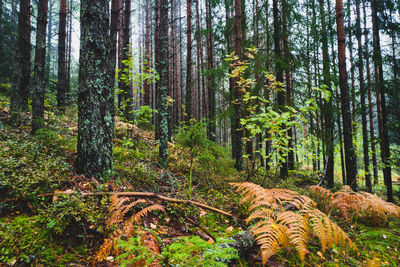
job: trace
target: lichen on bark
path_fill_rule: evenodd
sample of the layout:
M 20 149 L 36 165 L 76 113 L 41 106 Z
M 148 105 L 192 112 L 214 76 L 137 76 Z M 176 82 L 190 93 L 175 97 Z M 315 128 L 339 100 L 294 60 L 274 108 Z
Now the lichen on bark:
M 81 3 L 81 40 L 79 70 L 79 84 L 78 107 L 79 112 L 78 127 L 78 145 L 77 172 L 90 177 L 95 177 L 108 178 L 112 175 L 113 165 L 112 142 L 114 127 L 113 114 L 114 116 L 114 90 L 112 86 L 109 86 L 109 70 L 110 58 L 107 46 L 109 35 L 109 3 L 105 0 L 94 1 L 84 0 Z

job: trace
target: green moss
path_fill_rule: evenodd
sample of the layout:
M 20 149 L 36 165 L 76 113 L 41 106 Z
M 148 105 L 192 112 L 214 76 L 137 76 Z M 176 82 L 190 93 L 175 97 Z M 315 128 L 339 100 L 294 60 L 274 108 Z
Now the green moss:
M 38 264 L 42 264 L 46 266 L 55 266 L 66 265 L 67 263 L 79 261 L 79 258 L 83 256 L 88 252 L 86 248 L 82 246 L 76 246 L 70 251 L 66 248 L 66 241 L 54 239 L 47 229 L 39 222 L 43 219 L 39 216 L 28 217 L 26 216 L 19 216 L 12 219 L 0 219 L 0 263 L 3 263 L 12 265 L 16 263 L 23 264 L 28 264 L 32 266 L 37 266 Z

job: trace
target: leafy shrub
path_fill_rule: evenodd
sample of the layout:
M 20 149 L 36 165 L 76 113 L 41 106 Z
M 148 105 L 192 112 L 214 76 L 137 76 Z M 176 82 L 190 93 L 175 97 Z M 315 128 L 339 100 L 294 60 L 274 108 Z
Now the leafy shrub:
M 221 239 L 214 244 L 212 244 L 204 240 L 197 236 L 193 236 L 191 237 L 183 237 L 178 239 L 163 250 L 161 254 L 165 261 L 165 263 L 174 266 L 223 266 L 227 266 L 229 261 L 240 258 L 239 257 L 236 250 L 228 246 L 221 246 L 230 241 Z
M 158 111 L 154 110 L 149 106 L 144 105 L 139 107 L 139 109 L 135 111 L 135 119 L 137 126 L 145 130 L 154 130 L 154 126 L 152 123 L 153 112 L 157 112 Z

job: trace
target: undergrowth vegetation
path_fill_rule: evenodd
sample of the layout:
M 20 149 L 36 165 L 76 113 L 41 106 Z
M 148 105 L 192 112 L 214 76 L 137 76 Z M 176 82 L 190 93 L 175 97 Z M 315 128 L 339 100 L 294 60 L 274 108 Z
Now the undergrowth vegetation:
M 0 113 L 0 257 L 0 265 L 63 266 L 70 264 L 82 265 L 135 266 L 260 266 L 264 264 L 292 266 L 301 264 L 305 266 L 361 266 L 372 260 L 386 266 L 396 266 L 400 263 L 399 252 L 400 224 L 398 206 L 382 201 L 378 196 L 341 190 L 335 193 L 316 186 L 310 191 L 309 186 L 317 184 L 320 178 L 318 174 L 307 168 L 289 172 L 289 178 L 281 181 L 275 169 L 255 168 L 251 174 L 236 171 L 228 149 L 208 140 L 204 123 L 193 121 L 181 126 L 169 145 L 169 169 L 162 169 L 158 163 L 158 143 L 154 138 L 154 132 L 146 130 L 150 114 L 146 109 L 139 117 L 143 124 L 139 127 L 116 118 L 114 146 L 114 177 L 105 183 L 97 179 L 80 176 L 75 174 L 76 118 L 67 115 L 75 111 L 66 110 L 66 116 L 51 112 L 47 114 L 46 127 L 33 136 L 29 135 L 29 113 L 23 115 L 20 127 L 13 128 L 8 125 L 8 110 L 1 108 Z M 231 239 L 247 232 L 248 228 L 258 245 L 246 247 L 244 251 L 233 245 L 238 239 Z M 154 192 L 165 198 L 127 197 L 109 196 L 113 192 L 128 192 Z M 190 204 L 195 201 L 226 212 L 230 216 Z M 171 202 L 164 199 L 188 200 L 192 202 Z M 230 184 L 239 188 L 239 195 Z M 246 240 L 239 244 L 245 248 Z

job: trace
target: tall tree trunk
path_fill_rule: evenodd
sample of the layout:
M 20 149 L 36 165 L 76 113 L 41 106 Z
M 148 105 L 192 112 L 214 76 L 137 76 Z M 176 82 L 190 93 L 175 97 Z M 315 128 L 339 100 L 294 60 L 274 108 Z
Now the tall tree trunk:
M 225 37 L 227 44 L 227 54 L 231 54 L 233 52 L 232 41 L 233 29 L 233 25 L 231 15 L 231 1 L 229 0 L 224 0 L 225 12 Z M 232 158 L 236 160 L 236 152 L 237 152 L 236 148 L 234 144 L 236 139 L 236 136 L 237 132 L 236 132 L 233 118 L 231 117 L 230 124 L 231 138 Z M 229 78 L 229 100 L 232 105 L 234 101 L 234 80 L 233 78 Z M 210 90 L 210 88 L 207 89 Z
M 332 98 L 328 101 L 324 101 L 322 113 L 325 122 L 324 141 L 326 148 L 327 161 L 326 165 L 325 174 L 328 185 L 328 187 L 334 187 L 334 139 L 333 132 L 334 124 Z M 321 36 L 323 59 L 323 83 L 328 87 L 327 90 L 332 94 L 330 67 L 330 63 L 328 43 L 328 33 L 326 24 L 324 0 L 319 0 L 320 7 L 321 25 Z
M 118 37 L 117 50 L 118 70 L 122 70 L 123 66 L 122 60 L 123 56 L 123 42 L 124 36 L 123 38 L 124 18 L 124 0 L 120 0 L 120 5 L 119 7 L 120 11 L 119 16 L 120 20 L 118 24 Z M 120 82 L 121 76 L 121 71 L 118 74 L 119 83 L 118 84 L 117 98 L 117 103 L 118 111 L 121 111 L 122 107 L 122 101 L 123 99 L 120 90 L 121 80 Z
M 192 81 L 192 40 L 191 36 L 192 28 L 192 11 L 191 0 L 187 0 L 187 57 L 186 66 L 187 64 L 186 71 L 186 99 L 185 103 L 186 107 L 185 113 L 186 111 L 185 121 L 189 121 L 192 117 L 193 116 L 192 97 L 192 90 L 193 86 Z
M 381 110 L 377 109 L 382 113 L 377 115 L 381 117 L 381 124 L 379 128 L 380 143 L 381 147 L 381 157 L 383 165 L 383 172 L 385 184 L 387 188 L 387 199 L 389 202 L 393 202 L 392 182 L 390 162 L 390 152 L 387 125 L 386 103 L 385 94 L 385 88 L 383 74 L 382 59 L 380 43 L 380 38 L 379 34 L 380 26 L 377 9 L 377 5 L 375 0 L 370 0 L 371 4 L 371 8 L 373 29 L 373 34 L 374 54 L 373 58 L 374 62 L 375 77 L 375 81 L 380 98 Z
M 349 53 L 350 59 L 349 57 L 350 65 L 350 71 L 351 91 L 350 89 L 351 95 L 351 110 L 353 121 L 354 130 L 354 134 L 356 134 L 356 112 L 357 105 L 356 104 L 356 99 L 355 94 L 356 96 L 355 89 L 355 77 L 354 68 L 355 64 L 353 64 L 353 52 L 352 27 L 351 18 L 352 12 L 351 5 L 351 1 L 347 1 L 348 13 L 349 11 L 348 20 L 348 45 Z
M 208 97 L 208 127 L 207 131 L 209 140 L 216 141 L 216 117 L 215 119 L 216 111 L 216 85 L 215 76 L 211 72 L 214 66 L 214 59 L 213 42 L 212 37 L 213 39 L 212 24 L 212 13 L 210 5 L 210 0 L 206 0 L 206 16 L 207 38 L 207 65 L 208 73 L 207 77 Z
M 68 91 L 67 84 L 66 59 L 66 15 L 67 7 L 66 0 L 61 0 L 60 4 L 59 21 L 58 47 L 58 71 L 57 94 L 57 106 L 63 110 L 65 106 L 67 101 L 67 95 Z
M 338 50 L 338 55 L 339 77 L 341 97 L 341 104 L 343 124 L 343 132 L 344 140 L 345 156 L 346 166 L 347 184 L 350 185 L 353 189 L 357 189 L 357 184 L 356 180 L 357 172 L 357 168 L 356 157 L 353 144 L 352 121 L 350 110 L 350 104 L 349 91 L 347 79 L 346 60 L 345 33 L 344 24 L 343 0 L 336 0 L 336 16 L 337 28 Z
M 30 23 L 30 0 L 21 0 L 20 5 L 18 21 L 18 28 L 17 43 L 16 47 L 14 73 L 13 73 L 10 104 L 11 120 L 11 124 L 17 124 L 20 112 L 23 111 L 28 111 L 29 86 L 30 76 L 30 61 L 31 55 L 30 32 L 31 28 Z
M 159 157 L 159 161 L 162 167 L 168 167 L 168 111 L 167 106 L 168 84 L 168 0 L 160 0 L 160 10 L 159 33 L 159 58 L 157 67 L 157 71 L 160 75 L 159 92 L 159 126 L 158 124 L 160 134 Z
M 48 12 L 48 0 L 39 0 L 38 5 L 37 25 L 35 54 L 34 71 L 32 89 L 32 133 L 34 133 L 40 128 L 44 127 L 44 106 L 45 84 L 45 71 L 46 37 L 47 14 Z
M 240 85 L 238 83 L 238 78 L 234 78 L 234 85 L 233 104 L 234 112 L 232 120 L 233 125 L 235 133 L 236 131 L 232 145 L 232 149 L 235 150 L 236 161 L 235 166 L 237 170 L 243 170 L 244 166 L 243 161 L 243 131 L 240 122 L 242 111 L 242 93 L 240 89 Z M 242 23 L 241 0 L 235 0 L 235 25 L 234 29 L 235 33 L 235 53 L 241 60 L 242 56 L 242 32 L 241 21 Z
M 356 0 L 356 12 L 357 16 L 356 23 L 356 32 L 358 43 L 358 65 L 359 73 L 360 93 L 361 111 L 362 123 L 363 145 L 363 152 L 364 162 L 365 176 L 366 186 L 369 192 L 372 192 L 372 187 L 371 178 L 369 170 L 369 158 L 368 137 L 367 126 L 366 109 L 365 100 L 366 94 L 366 90 L 364 80 L 364 65 L 362 46 L 361 33 L 362 35 L 361 28 L 361 19 L 360 4 L 360 0 Z
M 343 149 L 342 124 L 341 125 L 340 112 L 341 108 L 340 107 L 340 103 L 337 83 L 335 81 L 335 85 L 336 89 L 333 93 L 335 93 L 336 104 L 337 110 L 337 124 L 338 130 L 339 148 L 341 164 L 342 176 L 342 183 L 346 185 L 346 176 L 345 165 Z M 337 69 L 335 61 L 336 56 L 334 42 L 334 28 L 333 30 L 334 19 L 332 15 L 331 17 L 331 1 L 329 0 L 327 1 L 328 5 L 328 11 L 330 30 L 330 34 L 331 38 L 330 39 L 334 65 L 333 66 L 333 73 L 334 77 L 338 77 Z
M 45 80 L 45 85 L 48 86 L 50 80 L 50 76 L 51 56 L 52 52 L 51 45 L 52 32 L 53 14 L 53 4 L 56 2 L 50 1 L 49 4 L 48 20 L 47 35 L 47 46 L 46 61 Z
M 113 88 L 115 87 L 116 63 L 117 65 L 117 34 L 119 29 L 120 21 L 120 12 L 121 0 L 112 0 L 111 5 L 111 13 L 110 32 L 110 36 L 109 41 L 108 48 L 110 52 L 110 61 L 109 82 L 109 86 Z
M 282 37 L 281 34 L 281 17 L 280 19 L 278 0 L 273 0 L 273 7 L 274 29 L 274 48 L 276 59 L 276 78 L 278 82 L 283 83 L 283 71 L 282 63 L 281 40 Z M 280 112 L 283 112 L 284 107 L 286 103 L 285 91 L 279 90 L 277 94 L 277 101 L 278 107 Z M 280 166 L 280 177 L 285 179 L 288 175 L 288 167 L 286 161 L 280 160 L 279 164 Z
M 72 38 L 72 20 L 73 6 L 73 2 L 74 1 L 70 0 L 69 11 L 69 26 L 68 35 L 69 33 L 68 40 L 68 48 L 67 67 L 67 80 L 66 84 L 68 92 L 70 90 L 70 86 L 71 70 L 71 56 Z
M 109 72 L 110 59 L 108 47 L 109 37 L 109 1 L 105 0 L 94 1 L 90 0 L 81 0 L 81 7 L 80 15 L 81 27 L 81 34 L 79 72 L 79 83 L 78 106 L 79 115 L 78 120 L 78 155 L 76 164 L 77 172 L 88 177 L 101 177 L 105 179 L 110 178 L 112 174 L 113 166 L 112 140 L 114 133 L 114 125 L 113 121 L 114 107 L 114 88 L 109 86 Z
M 134 118 L 133 107 L 134 102 L 133 101 L 133 91 L 129 79 L 129 64 L 127 65 L 122 65 L 122 76 L 125 76 L 127 79 L 120 81 L 119 86 L 121 97 L 122 104 L 121 104 L 123 116 L 125 120 L 133 122 Z M 123 35 L 122 62 L 123 62 L 129 59 L 131 51 L 130 40 L 130 30 L 131 8 L 131 0 L 125 0 Z
M 282 0 L 282 9 L 283 31 L 283 37 L 284 55 L 286 63 L 285 73 L 286 91 L 287 104 L 290 106 L 293 106 L 293 91 L 291 79 L 291 74 L 290 57 L 291 57 L 289 49 L 289 32 L 287 16 L 288 16 L 288 5 L 286 0 Z M 290 128 L 287 133 L 289 140 L 288 147 L 289 149 L 287 161 L 287 165 L 289 170 L 294 170 L 295 160 L 294 156 L 293 137 L 293 128 Z
M 160 0 L 155 0 L 155 67 L 157 72 L 159 71 L 160 57 L 160 25 Z M 155 98 L 156 96 L 155 106 L 158 111 L 159 108 L 160 91 L 161 84 L 160 86 L 161 81 L 159 78 L 156 82 Z M 159 141 L 160 135 L 160 115 L 159 113 L 155 113 L 155 123 L 156 127 L 155 132 L 155 139 Z
M 145 54 L 144 58 L 145 62 L 144 63 L 145 73 L 147 74 L 149 73 L 150 63 L 150 25 L 149 21 L 150 19 L 149 4 L 150 0 L 146 0 L 145 21 Z M 144 83 L 144 105 L 150 105 L 150 84 L 147 80 Z

